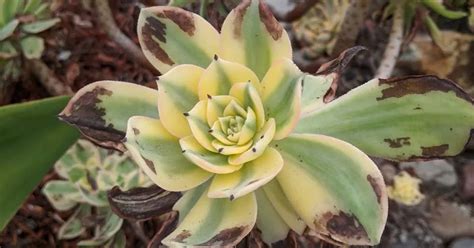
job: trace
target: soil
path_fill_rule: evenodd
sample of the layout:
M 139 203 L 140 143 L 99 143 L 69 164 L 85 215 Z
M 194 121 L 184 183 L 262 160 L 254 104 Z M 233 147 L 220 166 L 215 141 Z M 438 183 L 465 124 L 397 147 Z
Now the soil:
M 88 0 L 55 0 L 55 15 L 61 18 L 61 24 L 41 35 L 46 39 L 47 48 L 42 59 L 60 80 L 76 91 L 89 83 L 100 80 L 119 80 L 154 87 L 156 74 L 129 58 L 122 48 L 108 37 L 98 24 L 93 8 L 89 9 L 82 4 Z M 473 212 L 474 196 L 474 170 L 465 168 L 474 165 L 474 150 L 468 150 L 459 156 L 448 160 L 455 172 L 456 182 L 451 186 L 440 185 L 433 180 L 423 181 L 422 188 L 425 198 L 422 203 L 410 207 L 390 200 L 388 222 L 379 247 L 450 247 L 455 241 L 464 237 L 474 236 L 474 231 L 468 227 L 474 222 Z M 4 231 L 0 233 L 0 247 L 76 247 L 77 240 L 66 241 L 57 239 L 56 235 L 60 226 L 73 212 L 56 212 L 42 194 L 40 190 L 47 181 L 58 178 L 54 171 L 50 171 L 39 186 L 28 198 Z M 368 80 L 373 75 L 384 46 L 389 29 L 388 25 L 376 25 L 373 20 L 368 20 L 357 42 L 366 46 L 373 52 L 359 55 L 349 67 L 337 94 L 342 94 Z M 166 2 L 160 1 L 119 0 L 111 4 L 116 23 L 121 30 L 138 45 L 136 30 L 139 6 Z M 22 102 L 49 97 L 48 93 L 26 69 L 20 83 L 16 83 L 10 103 Z M 147 247 L 141 238 L 138 238 L 136 227 L 125 221 L 124 228 L 127 239 L 127 247 Z M 386 181 L 390 185 L 392 176 L 402 170 L 399 165 L 387 161 L 375 160 L 381 168 L 389 168 L 383 171 Z M 160 226 L 160 219 L 143 222 L 146 238 L 151 239 Z M 316 239 L 300 238 L 298 244 L 310 247 L 332 247 Z M 256 247 L 252 240 L 256 235 L 252 235 L 238 247 Z M 222 19 L 211 14 L 213 25 L 219 26 Z M 456 217 L 459 221 L 454 223 L 447 221 Z M 197 10 L 199 6 L 193 5 L 193 11 Z M 416 172 L 408 171 L 415 176 Z

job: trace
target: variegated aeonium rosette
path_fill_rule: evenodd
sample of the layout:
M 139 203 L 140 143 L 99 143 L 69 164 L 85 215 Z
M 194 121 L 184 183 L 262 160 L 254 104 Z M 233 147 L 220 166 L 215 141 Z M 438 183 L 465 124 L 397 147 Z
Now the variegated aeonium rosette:
M 291 229 L 301 235 L 308 227 L 325 239 L 337 243 L 358 245 L 378 243 L 387 218 L 387 197 L 383 179 L 377 167 L 366 154 L 397 161 L 438 156 L 452 156 L 461 152 L 468 140 L 474 124 L 473 101 L 452 82 L 431 76 L 417 76 L 384 80 L 373 80 L 331 102 L 341 69 L 358 48 L 347 51 L 336 60 L 327 64 L 315 76 L 302 73 L 292 61 L 292 49 L 288 35 L 262 2 L 254 0 L 243 2 L 227 16 L 220 33 L 198 15 L 174 7 L 152 7 L 141 10 L 138 26 L 140 43 L 147 58 L 163 75 L 158 78 L 158 91 L 141 86 L 122 82 L 102 81 L 86 86 L 77 93 L 59 117 L 81 129 L 84 135 L 105 146 L 129 150 L 146 174 L 159 186 L 169 191 L 185 192 L 173 209 L 179 212 L 179 226 L 162 242 L 167 245 L 235 245 L 256 226 L 267 245 L 285 240 Z

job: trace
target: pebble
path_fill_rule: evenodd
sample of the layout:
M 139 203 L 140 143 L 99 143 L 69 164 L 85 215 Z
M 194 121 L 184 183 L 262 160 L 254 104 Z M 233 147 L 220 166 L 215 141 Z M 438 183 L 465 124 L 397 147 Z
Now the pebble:
M 473 248 L 474 246 L 474 238 L 460 238 L 455 240 L 454 240 L 449 247 L 450 248 Z
M 441 159 L 436 160 L 425 161 L 415 162 L 406 162 L 400 163 L 400 169 L 412 169 L 417 175 L 421 179 L 425 182 L 433 182 L 442 186 L 449 187 L 456 185 L 458 179 L 454 169 L 452 165 L 448 161 Z

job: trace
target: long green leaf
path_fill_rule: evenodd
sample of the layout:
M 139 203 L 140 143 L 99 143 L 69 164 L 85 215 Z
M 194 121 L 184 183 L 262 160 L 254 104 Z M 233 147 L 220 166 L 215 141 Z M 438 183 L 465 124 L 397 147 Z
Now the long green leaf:
M 382 80 L 374 79 L 355 89 L 343 96 L 301 118 L 295 130 L 296 133 L 303 133 L 322 134 L 341 139 L 354 145 L 369 155 L 398 161 L 418 159 L 426 159 L 437 157 L 454 156 L 462 152 L 470 137 L 471 130 L 474 129 L 474 109 L 473 100 L 461 89 L 456 86 L 453 82 L 432 76 L 407 76 L 405 77 Z
M 67 149 L 71 145 L 75 142 L 78 137 L 78 133 L 72 128 L 60 122 L 56 116 L 66 104 L 70 97 L 57 97 L 54 98 L 7 106 L 0 108 L 0 187 L 0 231 L 4 228 L 10 219 L 15 213 L 27 196 L 37 185 L 46 172 L 52 167 L 54 163 Z

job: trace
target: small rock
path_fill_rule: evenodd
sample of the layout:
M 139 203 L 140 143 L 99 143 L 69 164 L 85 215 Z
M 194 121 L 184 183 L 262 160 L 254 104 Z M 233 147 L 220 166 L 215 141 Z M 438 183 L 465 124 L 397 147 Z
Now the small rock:
M 64 61 L 69 59 L 72 53 L 70 52 L 72 51 L 65 50 L 63 51 L 61 51 L 58 55 L 58 60 Z
M 440 159 L 438 160 L 425 161 L 415 162 L 408 162 L 400 163 L 400 169 L 406 169 L 411 168 L 418 176 L 421 179 L 425 182 L 433 181 L 433 182 L 442 186 L 449 187 L 454 186 L 457 182 L 457 176 L 454 169 L 452 165 L 445 160 Z
M 474 238 L 460 238 L 455 240 L 454 240 L 449 247 L 452 248 L 470 248 L 474 247 Z
M 461 195 L 465 198 L 469 198 L 474 197 L 474 164 L 470 164 L 463 167 L 462 172 L 463 170 L 462 177 L 462 186 Z

